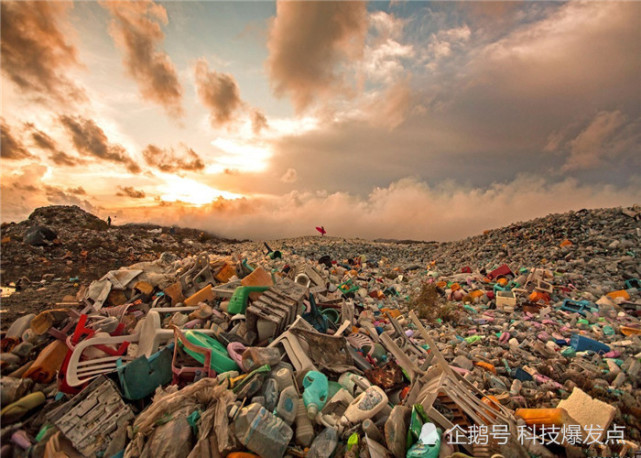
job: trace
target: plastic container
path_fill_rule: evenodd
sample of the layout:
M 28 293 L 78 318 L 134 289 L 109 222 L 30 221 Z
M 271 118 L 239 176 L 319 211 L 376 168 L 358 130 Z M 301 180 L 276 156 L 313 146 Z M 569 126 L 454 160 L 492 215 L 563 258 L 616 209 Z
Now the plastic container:
M 328 379 L 323 373 L 316 371 L 309 371 L 304 378 L 302 384 L 304 388 L 303 396 L 303 400 L 308 413 L 308 417 L 311 419 L 315 418 L 316 414 L 324 407 L 327 401 L 328 391 Z
M 350 423 L 354 424 L 359 423 L 366 419 L 371 418 L 384 409 L 388 402 L 388 398 L 385 392 L 378 386 L 370 386 L 362 393 L 352 401 L 345 411 L 342 421 L 345 424 Z
M 230 298 L 227 310 L 231 315 L 238 314 L 244 314 L 248 303 L 249 294 L 253 292 L 264 292 L 270 288 L 263 286 L 239 286 L 234 292 L 231 298 Z
M 242 359 L 242 364 L 244 369 L 248 372 L 266 364 L 271 366 L 280 363 L 281 354 L 277 347 L 249 347 L 243 352 Z
M 585 351 L 593 351 L 597 353 L 606 353 L 610 351 L 610 347 L 607 345 L 592 339 L 574 333 L 571 337 L 570 344 L 573 349 L 578 352 Z
M 305 458 L 329 458 L 333 455 L 338 443 L 338 435 L 336 429 L 327 427 L 315 438 Z
M 345 372 L 339 377 L 338 382 L 340 384 L 351 394 L 354 395 L 363 391 L 368 387 L 371 386 L 371 382 L 364 377 L 349 372 Z
M 515 415 L 524 419 L 527 425 L 551 425 L 562 426 L 570 419 L 564 408 L 520 408 L 515 411 Z
M 438 458 L 441 446 L 441 434 L 440 432 L 433 423 L 424 423 L 422 426 L 418 442 L 416 442 L 408 451 L 405 458 Z
M 278 390 L 281 391 L 290 386 L 293 386 L 294 380 L 292 371 L 288 368 L 284 367 L 277 370 L 273 376 L 277 383 Z
M 272 412 L 276 407 L 278 403 L 279 399 L 279 388 L 277 382 L 274 378 L 268 378 L 263 385 L 262 390 L 262 395 L 265 399 L 265 406 L 268 411 Z
M 238 370 L 239 368 L 235 361 L 230 358 L 226 349 L 219 341 L 212 337 L 197 331 L 185 331 L 185 338 L 190 342 L 195 345 L 206 348 L 211 349 L 211 360 L 210 367 L 218 373 L 230 371 Z M 195 352 L 185 347 L 184 346 L 184 351 L 199 362 L 204 364 L 205 358 L 204 354 Z
M 293 435 L 292 429 L 281 419 L 269 412 L 263 407 L 258 404 L 252 404 L 241 409 L 234 423 L 235 432 L 236 436 L 241 443 L 251 451 L 263 457 L 282 457 L 284 454 Z
M 30 367 L 22 376 L 22 378 L 32 378 L 35 382 L 47 384 L 51 382 L 56 376 L 57 371 L 60 369 L 69 349 L 65 343 L 59 340 L 55 340 L 48 345 L 43 349 Z
M 292 385 L 281 392 L 276 410 L 276 414 L 289 425 L 293 423 L 297 414 L 297 410 L 298 394 L 296 390 Z
M 296 419 L 296 444 L 306 447 L 309 447 L 315 436 L 313 427 L 307 415 L 307 413 L 303 399 L 299 397 L 296 403 L 297 408 Z

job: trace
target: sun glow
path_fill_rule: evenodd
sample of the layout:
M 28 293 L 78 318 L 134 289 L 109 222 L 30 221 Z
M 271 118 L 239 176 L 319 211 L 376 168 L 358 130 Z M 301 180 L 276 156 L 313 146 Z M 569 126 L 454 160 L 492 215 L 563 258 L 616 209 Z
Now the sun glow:
M 173 202 L 179 201 L 198 206 L 210 203 L 220 197 L 227 199 L 236 199 L 242 197 L 242 195 L 216 189 L 206 185 L 190 179 L 168 175 L 165 177 L 166 185 L 161 188 L 162 193 L 161 197 L 162 201 Z

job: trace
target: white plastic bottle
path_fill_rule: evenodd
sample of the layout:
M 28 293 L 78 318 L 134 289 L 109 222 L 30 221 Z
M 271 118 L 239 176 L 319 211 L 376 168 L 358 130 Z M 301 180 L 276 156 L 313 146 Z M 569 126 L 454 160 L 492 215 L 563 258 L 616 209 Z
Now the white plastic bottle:
M 354 424 L 359 423 L 366 419 L 371 418 L 383 409 L 384 409 L 388 402 L 388 398 L 386 394 L 380 387 L 374 385 L 369 387 L 357 397 L 354 400 L 347 408 L 341 420 L 343 424 Z

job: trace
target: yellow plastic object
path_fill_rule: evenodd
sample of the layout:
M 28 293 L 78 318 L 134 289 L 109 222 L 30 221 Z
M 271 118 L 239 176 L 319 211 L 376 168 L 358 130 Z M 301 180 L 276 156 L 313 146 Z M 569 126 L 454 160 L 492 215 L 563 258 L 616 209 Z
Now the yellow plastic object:
M 483 368 L 495 374 L 497 373 L 495 366 L 491 364 L 486 362 L 481 361 L 479 362 L 475 362 L 474 364 L 479 367 Z
M 606 294 L 606 296 L 610 297 L 611 299 L 622 298 L 625 300 L 630 300 L 630 296 L 626 290 L 617 290 Z
M 221 283 L 227 283 L 236 273 L 234 266 L 228 263 L 225 263 L 221 270 L 214 276 L 216 280 Z
M 55 377 L 57 372 L 60 368 L 68 351 L 67 345 L 60 340 L 56 340 L 44 348 L 30 367 L 23 375 L 22 378 L 30 378 L 39 383 L 50 383 Z
M 623 335 L 628 336 L 637 335 L 641 335 L 641 329 L 624 326 L 620 326 L 620 331 Z
M 474 299 L 475 299 L 484 295 L 484 292 L 480 290 L 477 289 L 470 292 L 469 295 Z
M 460 285 L 457 283 L 452 283 L 454 284 L 450 285 L 450 289 L 453 291 L 456 291 L 460 289 Z
M 185 300 L 184 303 L 185 306 L 196 306 L 199 302 L 210 301 L 214 300 L 213 285 L 209 284 Z
M 242 279 L 241 282 L 242 286 L 265 286 L 269 287 L 273 286 L 273 283 L 271 275 L 261 267 L 258 267 L 250 274 Z
M 570 418 L 565 409 L 561 408 L 534 408 L 530 409 L 524 408 L 515 410 L 515 415 L 524 419 L 527 425 L 554 425 L 561 426 L 566 423 L 569 418 Z
M 4 424 L 13 422 L 21 418 L 29 412 L 44 403 L 46 399 L 44 394 L 42 392 L 38 391 L 25 396 L 17 401 L 2 408 L 0 413 L 0 417 L 3 423 Z
M 386 307 L 381 309 L 381 312 L 385 313 L 385 312 L 389 313 L 392 317 L 393 318 L 397 319 L 400 315 L 401 317 L 401 312 L 397 309 L 391 309 Z
M 506 278 L 502 277 L 497 280 L 497 282 L 500 286 L 504 286 L 507 285 L 508 281 Z

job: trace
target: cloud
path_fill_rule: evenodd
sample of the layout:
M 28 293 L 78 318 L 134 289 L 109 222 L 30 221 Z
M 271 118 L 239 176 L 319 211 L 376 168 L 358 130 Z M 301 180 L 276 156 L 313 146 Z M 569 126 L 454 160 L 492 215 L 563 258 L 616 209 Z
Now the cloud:
M 626 117 L 619 111 L 608 112 L 604 111 L 598 113 L 589 125 L 575 138 L 570 143 L 570 154 L 563 168 L 565 170 L 573 170 L 585 168 L 592 168 L 597 166 L 601 163 L 603 158 L 611 152 L 608 147 L 608 144 L 626 121 Z
M 73 157 L 59 150 L 57 144 L 54 139 L 44 132 L 36 128 L 33 123 L 26 123 L 25 125 L 26 129 L 31 131 L 31 137 L 36 147 L 49 152 L 50 153 L 49 157 L 56 165 L 73 167 L 77 165 L 85 163 L 85 162 L 76 157 Z
M 298 178 L 297 173 L 297 171 L 293 168 L 288 168 L 284 175 L 281 177 L 281 181 L 285 183 L 292 183 L 296 182 Z
M 164 7 L 149 0 L 125 2 L 105 2 L 101 4 L 109 10 L 113 18 L 110 28 L 110 33 L 124 54 L 123 62 L 128 73 L 136 82 L 143 98 L 158 104 L 172 117 L 179 117 L 183 116 L 182 99 L 183 90 L 178 78 L 177 73 L 173 63 L 165 52 L 158 50 L 164 38 L 161 26 L 168 23 L 167 13 Z
M 405 119 L 410 108 L 411 104 L 412 91 L 407 81 L 400 80 L 395 84 L 391 86 L 371 103 L 367 109 L 370 119 L 375 126 L 385 127 L 391 131 L 400 125 Z
M 15 137 L 11 130 L 10 126 L 6 123 L 4 119 L 0 117 L 0 152 L 2 158 L 16 160 L 32 157 L 31 153 L 26 148 L 20 139 Z
M 4 1 L 0 3 L 1 11 L 1 34 L 2 72 L 25 93 L 31 94 L 42 100 L 51 99 L 65 103 L 86 101 L 85 92 L 71 81 L 65 73 L 69 68 L 79 66 L 76 47 L 67 40 L 68 33 L 61 29 L 60 24 L 66 17 L 72 3 L 66 2 L 19 1 Z
M 85 190 L 82 186 L 79 186 L 75 188 L 67 188 L 66 191 L 71 194 L 76 195 L 85 195 L 87 194 Z
M 130 173 L 139 173 L 141 170 L 138 164 L 130 157 L 122 146 L 117 144 L 111 144 L 103 130 L 92 120 L 83 118 L 79 116 L 73 117 L 66 115 L 61 115 L 59 120 L 71 135 L 71 139 L 78 152 L 104 160 L 124 165 Z
M 235 113 L 243 104 L 239 93 L 239 89 L 235 80 L 232 75 L 217 72 L 214 70 L 210 71 L 207 62 L 203 59 L 199 59 L 194 68 L 197 91 L 200 99 L 203 104 L 210 112 L 210 121 L 213 127 L 218 127 L 226 124 L 232 121 Z
M 257 109 L 252 112 L 251 118 L 252 116 L 252 130 L 255 135 L 257 135 L 264 129 L 269 127 L 267 119 L 263 112 Z
M 115 196 L 126 196 L 134 199 L 138 199 L 145 198 L 146 196 L 145 192 L 141 190 L 137 190 L 135 189 L 131 186 L 118 186 L 118 187 L 121 191 L 117 192 Z
M 309 193 L 294 192 L 269 198 L 244 198 L 233 200 L 220 199 L 199 208 L 186 207 L 178 203 L 165 203 L 164 207 L 125 209 L 122 218 L 131 221 L 151 221 L 167 224 L 180 220 L 183 226 L 205 229 L 226 237 L 239 238 L 268 239 L 315 234 L 314 227 L 321 224 L 327 229 L 329 235 L 370 238 L 387 238 L 446 241 L 459 239 L 480 233 L 485 230 L 554 213 L 582 209 L 632 205 L 641 201 L 641 176 L 637 177 L 621 189 L 610 186 L 583 185 L 573 178 L 557 182 L 529 176 L 520 176 L 511 182 L 494 184 L 485 188 L 466 188 L 453 184 L 435 187 L 414 179 L 403 179 L 382 188 L 376 188 L 363 198 L 352 194 L 319 192 Z
M 49 172 L 49 168 L 38 162 L 33 162 L 2 175 L 0 196 L 2 209 L 1 216 L 3 222 L 10 221 L 20 221 L 26 219 L 35 208 L 46 205 L 76 205 L 95 214 L 99 209 L 86 199 L 82 199 L 72 194 L 78 194 L 76 189 L 70 189 L 66 192 L 58 187 L 47 184 L 44 180 L 45 175 Z
M 366 2 L 337 2 L 315 1 L 298 2 L 279 0 L 277 4 L 277 14 L 271 26 L 267 43 L 269 56 L 266 64 L 274 93 L 280 97 L 286 95 L 290 97 L 297 112 L 301 112 L 322 96 L 332 96 L 344 81 L 338 67 L 362 57 L 368 24 Z
M 147 164 L 157 168 L 161 171 L 170 173 L 184 171 L 199 171 L 204 169 L 205 165 L 203 161 L 193 149 L 184 147 L 185 151 L 182 157 L 177 155 L 173 148 L 160 148 L 150 143 L 142 152 L 144 158 Z

